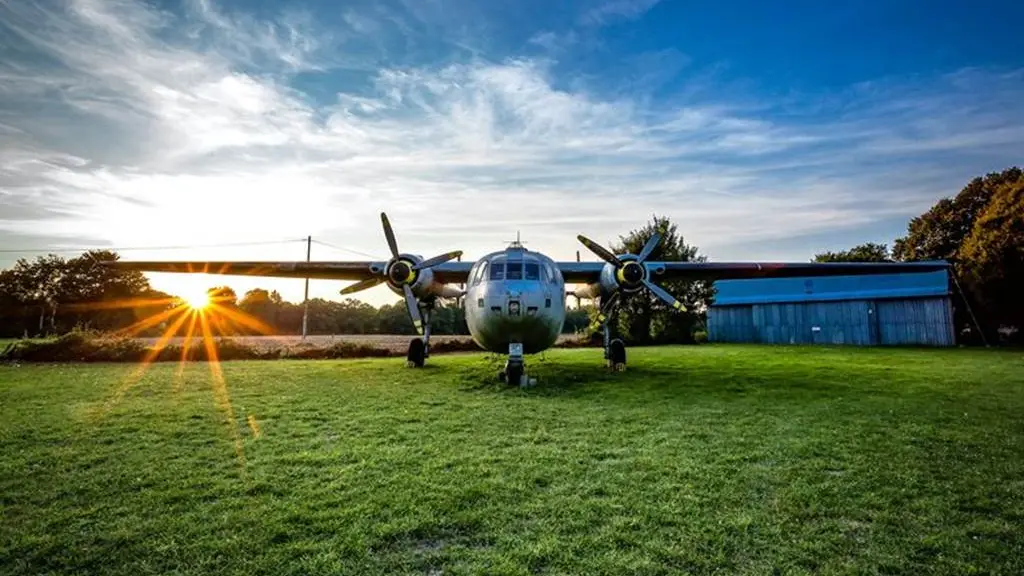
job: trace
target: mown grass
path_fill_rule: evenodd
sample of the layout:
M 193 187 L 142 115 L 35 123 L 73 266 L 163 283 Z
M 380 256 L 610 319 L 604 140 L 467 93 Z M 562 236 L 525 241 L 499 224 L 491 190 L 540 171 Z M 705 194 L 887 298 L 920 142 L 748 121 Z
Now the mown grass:
M 497 366 L 479 354 L 437 356 L 425 370 L 406 370 L 402 359 L 223 363 L 223 390 L 204 363 L 153 365 L 134 386 L 130 364 L 0 366 L 0 574 L 669 574 L 673 573 L 826 574 L 1024 574 L 1024 354 L 982 350 L 906 350 L 699 346 L 631 350 L 627 373 L 603 372 L 599 349 L 557 350 L 530 362 L 540 381 L 534 389 L 506 388 L 494 382 Z

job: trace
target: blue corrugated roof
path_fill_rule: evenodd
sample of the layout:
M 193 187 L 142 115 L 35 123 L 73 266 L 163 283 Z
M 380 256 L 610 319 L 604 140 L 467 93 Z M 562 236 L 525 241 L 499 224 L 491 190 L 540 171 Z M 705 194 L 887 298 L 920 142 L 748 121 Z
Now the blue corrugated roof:
M 935 272 L 902 274 L 839 276 L 726 280 L 715 281 L 714 285 L 717 289 L 714 301 L 715 306 L 750 304 L 823 301 L 876 299 L 941 296 L 949 293 L 948 276 L 945 270 Z

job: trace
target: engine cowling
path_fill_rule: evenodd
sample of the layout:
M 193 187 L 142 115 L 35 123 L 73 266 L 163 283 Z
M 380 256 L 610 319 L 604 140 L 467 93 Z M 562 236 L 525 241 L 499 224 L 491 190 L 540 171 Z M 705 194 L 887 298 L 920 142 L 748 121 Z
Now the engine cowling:
M 591 299 L 599 297 L 606 298 L 615 292 L 632 293 L 639 291 L 643 286 L 643 281 L 648 274 L 644 264 L 637 262 L 637 255 L 626 254 L 617 256 L 623 263 L 622 268 L 611 264 L 605 264 L 602 268 L 598 282 L 579 287 L 572 293 L 577 297 L 585 299 Z
M 384 270 L 387 286 L 391 291 L 400 296 L 404 295 L 403 285 L 408 284 L 417 298 L 442 297 L 448 298 L 460 296 L 461 292 L 456 288 L 436 281 L 432 270 L 428 268 L 413 270 L 414 266 L 423 262 L 424 258 L 420 255 L 406 254 L 400 254 L 398 258 L 392 258 L 387 264 Z

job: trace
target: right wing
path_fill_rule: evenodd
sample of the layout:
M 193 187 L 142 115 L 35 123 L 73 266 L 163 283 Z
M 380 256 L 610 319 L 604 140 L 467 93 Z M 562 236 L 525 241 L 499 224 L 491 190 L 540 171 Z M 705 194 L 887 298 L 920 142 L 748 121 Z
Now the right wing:
M 734 279 L 870 275 L 885 274 L 898 274 L 932 272 L 949 269 L 949 264 L 944 261 L 868 263 L 833 262 L 823 263 L 809 262 L 703 262 L 649 261 L 644 263 L 652 280 L 703 280 L 708 281 Z M 600 280 L 601 272 L 608 264 L 604 262 L 557 262 L 556 265 L 567 284 L 593 284 Z

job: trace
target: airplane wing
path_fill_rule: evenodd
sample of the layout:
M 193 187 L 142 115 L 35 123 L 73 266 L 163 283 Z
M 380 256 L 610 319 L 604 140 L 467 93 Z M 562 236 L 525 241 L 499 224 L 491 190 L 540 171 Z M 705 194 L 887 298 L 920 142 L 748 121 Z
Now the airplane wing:
M 646 261 L 651 280 L 704 280 L 797 277 L 859 275 L 930 272 L 949 269 L 949 263 L 942 261 L 883 263 L 858 263 L 839 262 L 817 263 L 783 262 L 680 262 Z M 607 264 L 603 262 L 557 262 L 558 267 L 567 283 L 574 284 L 591 284 L 599 281 L 601 271 Z
M 291 261 L 124 261 L 118 260 L 100 263 L 113 269 L 145 272 L 205 274 L 293 278 L 301 278 L 359 281 L 383 276 L 387 261 L 323 261 L 319 262 Z M 465 283 L 473 262 L 445 262 L 431 267 L 435 280 L 444 283 Z

